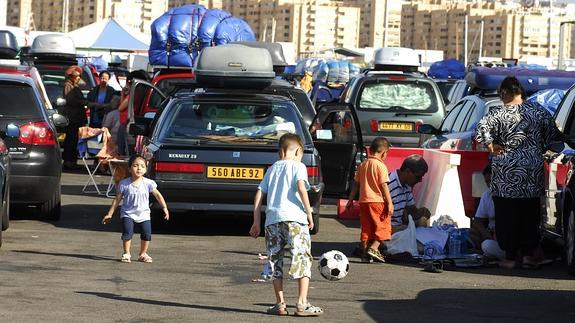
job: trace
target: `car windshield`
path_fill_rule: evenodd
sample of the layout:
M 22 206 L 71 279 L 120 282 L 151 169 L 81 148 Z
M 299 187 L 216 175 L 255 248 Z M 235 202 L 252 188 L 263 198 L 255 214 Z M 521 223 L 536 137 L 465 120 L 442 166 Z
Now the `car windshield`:
M 365 83 L 360 93 L 359 105 L 361 109 L 380 110 L 385 110 L 397 112 L 405 111 L 428 112 L 432 112 L 437 111 L 437 102 L 433 87 L 430 83 L 417 80 L 403 81 L 392 81 L 378 80 Z
M 175 103 L 167 117 L 159 136 L 160 140 L 197 140 L 217 144 L 252 144 L 277 145 L 278 138 L 285 133 L 297 133 L 305 140 L 300 120 L 296 112 L 295 106 L 288 102 L 243 102 L 237 103 L 206 101 L 195 102 L 188 100 L 182 100 Z
M 2 104 L 0 104 L 0 115 L 3 117 L 30 115 L 37 115 L 39 112 L 39 103 L 32 87 L 26 84 L 13 82 L 0 81 L 0 98 L 2 98 Z

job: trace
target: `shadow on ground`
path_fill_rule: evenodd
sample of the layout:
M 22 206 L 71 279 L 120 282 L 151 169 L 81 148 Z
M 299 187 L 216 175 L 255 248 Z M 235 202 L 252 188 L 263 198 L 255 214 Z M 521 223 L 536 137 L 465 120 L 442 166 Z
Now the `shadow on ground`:
M 359 302 L 363 302 L 363 307 L 373 320 L 380 322 L 408 321 L 417 322 L 431 321 L 452 322 L 547 322 L 575 322 L 575 308 L 571 305 L 575 295 L 575 291 L 541 290 L 513 290 L 491 289 L 429 289 L 419 293 L 415 299 L 401 300 L 372 300 L 360 299 Z
M 77 294 L 94 296 L 113 300 L 118 301 L 160 306 L 167 307 L 174 307 L 195 309 L 202 310 L 207 310 L 221 312 L 232 312 L 246 314 L 264 314 L 264 311 L 259 311 L 237 308 L 219 306 L 215 306 L 196 304 L 190 304 L 180 303 L 169 301 L 165 301 L 148 299 L 131 297 L 124 296 L 116 294 L 99 292 L 81 291 L 76 291 Z

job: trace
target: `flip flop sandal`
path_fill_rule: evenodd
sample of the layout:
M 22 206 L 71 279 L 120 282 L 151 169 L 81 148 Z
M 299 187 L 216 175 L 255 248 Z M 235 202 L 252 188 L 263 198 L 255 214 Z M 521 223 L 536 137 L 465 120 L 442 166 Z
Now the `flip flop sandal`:
M 290 313 L 287 311 L 287 307 L 285 303 L 278 303 L 273 306 L 268 308 L 266 312 L 269 314 L 275 315 L 279 315 L 284 316 L 282 315 L 287 315 Z
M 120 261 L 124 263 L 130 263 L 131 261 L 131 255 L 127 253 L 124 253 L 121 258 Z
M 296 309 L 295 316 L 319 316 L 323 314 L 325 312 L 320 307 L 314 306 L 309 303 L 305 304 L 296 304 Z
M 145 254 L 140 255 L 138 259 L 138 261 L 146 263 L 152 263 L 153 261 L 153 260 L 147 253 L 143 253 Z

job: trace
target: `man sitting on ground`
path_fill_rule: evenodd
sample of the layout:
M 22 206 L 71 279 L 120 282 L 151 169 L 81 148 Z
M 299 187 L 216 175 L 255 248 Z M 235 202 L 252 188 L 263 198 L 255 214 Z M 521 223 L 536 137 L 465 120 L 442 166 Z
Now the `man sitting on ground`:
M 394 207 L 394 212 L 392 218 L 392 231 L 393 233 L 406 229 L 408 224 L 408 215 L 411 215 L 417 226 L 429 226 L 430 211 L 426 207 L 416 208 L 414 200 L 412 190 L 415 185 L 420 182 L 428 170 L 428 165 L 421 155 L 414 154 L 407 157 L 403 162 L 400 168 L 394 171 L 389 174 L 389 184 L 388 184 Z

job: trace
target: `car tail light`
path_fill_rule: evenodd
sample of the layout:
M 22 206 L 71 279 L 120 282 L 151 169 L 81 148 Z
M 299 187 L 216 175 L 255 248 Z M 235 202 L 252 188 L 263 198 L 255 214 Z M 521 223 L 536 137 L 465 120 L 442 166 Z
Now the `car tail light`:
M 388 78 L 388 80 L 406 80 L 407 78 L 406 76 L 400 75 L 390 75 L 386 78 Z
M 377 132 L 379 130 L 378 127 L 378 120 L 374 119 L 371 119 L 370 122 L 370 127 L 372 132 Z
M 4 141 L 0 139 L 0 153 L 2 153 L 2 154 L 7 152 L 8 151 L 7 147 L 4 142 Z
M 190 163 L 185 163 L 163 162 L 156 162 L 155 165 L 155 172 L 167 172 L 190 173 L 204 173 L 204 168 L 205 168 L 204 164 Z
M 316 166 L 308 166 L 307 168 L 308 178 L 308 182 L 313 185 L 319 184 L 320 180 L 319 179 L 319 168 Z
M 56 144 L 54 133 L 51 128 L 47 122 L 41 121 L 43 122 L 36 122 L 30 123 L 20 126 L 20 134 L 18 138 L 19 141 L 24 144 L 37 145 L 52 145 Z
M 423 124 L 422 121 L 416 121 L 415 124 L 415 132 L 418 133 L 419 131 L 420 126 Z

